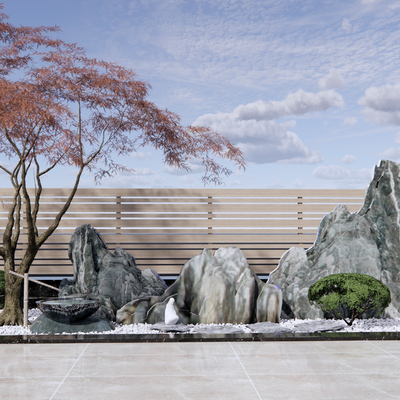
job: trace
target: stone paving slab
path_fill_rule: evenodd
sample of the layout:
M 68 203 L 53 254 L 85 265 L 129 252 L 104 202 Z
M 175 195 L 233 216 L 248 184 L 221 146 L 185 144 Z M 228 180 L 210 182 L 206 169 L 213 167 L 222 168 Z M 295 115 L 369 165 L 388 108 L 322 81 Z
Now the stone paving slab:
M 327 320 L 323 321 L 316 321 L 300 323 L 295 325 L 294 326 L 296 332 L 304 332 L 311 333 L 318 332 L 339 331 L 343 329 L 348 325 L 343 321 L 336 321 Z
M 246 325 L 246 326 L 256 333 L 289 333 L 293 332 L 292 330 L 288 328 L 282 327 L 280 325 L 270 322 L 262 322 L 258 323 L 250 324 Z

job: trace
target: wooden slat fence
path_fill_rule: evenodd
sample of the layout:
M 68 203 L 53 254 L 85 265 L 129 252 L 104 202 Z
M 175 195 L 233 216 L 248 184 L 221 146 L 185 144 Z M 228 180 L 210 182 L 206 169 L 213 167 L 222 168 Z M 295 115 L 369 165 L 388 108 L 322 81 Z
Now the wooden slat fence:
M 241 189 L 79 189 L 68 211 L 57 230 L 41 248 L 29 272 L 36 275 L 69 275 L 73 273 L 71 262 L 68 258 L 68 245 L 75 228 L 87 222 L 97 229 L 111 250 L 120 247 L 131 253 L 135 258 L 139 269 L 152 268 L 160 274 L 178 274 L 185 262 L 208 246 L 212 251 L 224 246 L 236 246 L 242 249 L 254 271 L 259 274 L 266 274 L 275 269 L 283 253 L 293 246 L 310 247 L 315 240 L 318 226 L 322 218 L 340 204 L 346 204 L 350 212 L 356 212 L 362 207 L 365 190 Z M 38 222 L 39 230 L 47 227 L 69 194 L 69 189 L 47 189 L 43 191 Z M 9 205 L 12 200 L 13 189 L 1 189 L 0 196 L 4 202 L 4 208 L 0 203 L 0 233 L 4 230 Z M 22 228 L 21 245 L 17 255 L 17 261 L 21 256 L 21 252 L 26 245 L 26 229 Z M 0 258 L 0 269 L 3 264 Z

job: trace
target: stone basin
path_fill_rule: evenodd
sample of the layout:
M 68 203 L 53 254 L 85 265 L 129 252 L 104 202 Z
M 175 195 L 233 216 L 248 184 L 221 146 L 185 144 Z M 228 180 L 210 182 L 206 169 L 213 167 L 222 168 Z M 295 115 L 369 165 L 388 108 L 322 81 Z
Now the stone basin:
M 66 323 L 75 323 L 83 320 L 87 318 L 97 311 L 101 304 L 96 300 L 88 299 L 80 297 L 74 297 L 72 298 L 62 298 L 51 300 L 38 301 L 37 304 L 38 308 L 49 318 L 57 322 Z

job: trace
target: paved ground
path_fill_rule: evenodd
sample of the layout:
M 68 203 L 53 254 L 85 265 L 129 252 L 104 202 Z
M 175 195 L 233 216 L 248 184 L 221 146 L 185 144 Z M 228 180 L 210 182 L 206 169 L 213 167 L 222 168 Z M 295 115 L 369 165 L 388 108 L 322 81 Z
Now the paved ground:
M 240 399 L 247 400 L 258 399 L 400 399 L 400 341 L 319 341 L 297 342 L 235 342 L 129 343 L 29 344 L 0 344 L 0 399 L 63 399 L 74 400 L 85 399 L 108 400 L 139 399 L 143 400 L 186 399 Z

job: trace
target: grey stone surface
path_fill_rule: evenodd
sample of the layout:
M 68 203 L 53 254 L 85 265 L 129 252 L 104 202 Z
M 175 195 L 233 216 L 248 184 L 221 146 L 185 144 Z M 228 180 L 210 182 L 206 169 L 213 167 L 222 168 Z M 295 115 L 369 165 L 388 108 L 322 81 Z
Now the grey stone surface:
M 43 314 L 34 321 L 30 327 L 31 332 L 35 334 L 50 334 L 73 333 L 84 332 L 84 333 L 109 331 L 115 329 L 112 323 L 105 319 L 96 318 L 90 317 L 82 321 L 74 323 L 63 323 L 55 321 L 47 317 Z
M 305 322 L 294 325 L 294 330 L 297 332 L 306 332 L 311 333 L 318 332 L 335 331 L 339 331 L 348 326 L 344 321 L 328 320 L 323 320 L 321 321 L 317 321 Z
M 260 322 L 258 323 L 245 325 L 249 328 L 254 332 L 259 333 L 291 333 L 292 331 L 291 329 L 283 327 L 277 324 L 270 322 Z
M 93 298 L 99 300 L 102 304 L 100 311 L 97 315 L 104 316 L 111 320 L 115 319 L 116 310 L 134 299 L 163 294 L 167 286 L 163 280 L 151 269 L 141 271 L 136 265 L 134 257 L 119 247 L 112 254 L 98 232 L 89 225 L 85 224 L 75 230 L 69 245 L 69 257 L 73 264 L 74 280 L 63 280 L 60 285 L 61 295 L 67 295 L 79 293 L 84 294 L 91 294 Z
M 393 301 L 382 316 L 393 318 L 400 318 L 400 222 L 400 166 L 395 162 L 384 160 L 375 169 L 374 176 L 366 193 L 363 207 L 357 213 L 351 214 L 344 205 L 336 207 L 331 213 L 324 217 L 320 224 L 316 241 L 310 249 L 292 248 L 282 256 L 277 269 L 271 273 L 268 283 L 279 286 L 283 293 L 283 310 L 289 315 L 304 319 L 308 318 L 313 319 L 325 317 L 323 312 L 310 304 L 307 297 L 309 287 L 318 280 L 330 274 L 352 272 L 365 274 L 376 278 L 389 287 Z
M 242 334 L 244 333 L 243 329 L 242 329 L 238 327 L 226 325 L 221 326 L 219 325 L 211 325 L 203 326 L 199 325 L 201 326 L 195 326 L 192 333 L 205 334 Z
M 161 322 L 155 324 L 151 326 L 151 329 L 157 330 L 163 332 L 172 332 L 183 333 L 188 332 L 192 329 L 193 325 L 173 324 L 166 324 Z
M 100 306 L 99 301 L 80 298 L 74 298 L 60 298 L 56 300 L 52 300 L 38 301 L 37 304 L 38 308 L 49 318 L 55 321 L 65 323 L 72 323 L 80 321 L 94 314 Z
M 179 318 L 178 323 L 188 324 L 235 323 L 249 323 L 265 321 L 279 322 L 281 307 L 281 291 L 275 286 L 263 283 L 250 268 L 244 255 L 240 249 L 235 247 L 218 249 L 213 256 L 208 248 L 187 262 L 182 269 L 180 275 L 173 285 L 168 288 L 162 296 L 155 296 L 132 301 L 117 311 L 117 322 L 128 324 L 142 322 L 155 323 L 164 321 L 165 307 L 171 297 L 175 298 L 175 308 Z

